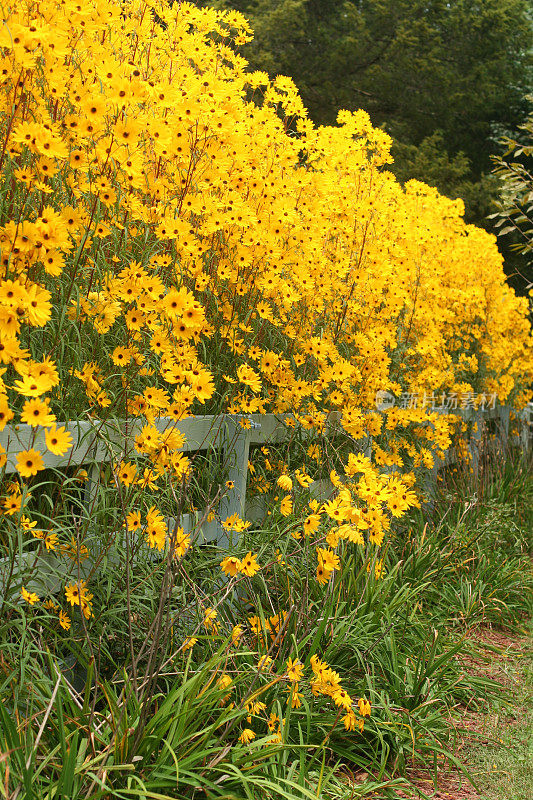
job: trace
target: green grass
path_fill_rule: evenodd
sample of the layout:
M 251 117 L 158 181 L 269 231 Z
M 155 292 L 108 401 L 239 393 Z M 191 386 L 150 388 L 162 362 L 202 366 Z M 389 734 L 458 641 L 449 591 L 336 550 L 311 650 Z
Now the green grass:
M 487 744 L 472 746 L 466 755 L 481 790 L 483 800 L 532 800 L 533 791 L 533 636 L 529 641 L 529 647 L 522 657 L 513 656 L 510 652 L 509 659 L 505 659 L 506 671 L 513 695 L 512 707 L 508 707 L 501 703 L 493 702 L 486 716 L 485 725 Z
M 309 564 L 305 549 L 288 581 L 284 563 L 293 539 L 276 535 L 287 522 L 271 516 L 267 527 L 243 535 L 246 544 L 274 563 L 268 581 L 261 571 L 249 585 L 249 592 L 218 608 L 222 632 L 254 610 L 264 622 L 275 612 L 290 609 L 275 653 L 279 674 L 257 673 L 258 644 L 250 636 L 240 649 L 200 632 L 194 652 L 178 654 L 176 648 L 197 619 L 183 612 L 192 602 L 176 585 L 159 613 L 157 587 L 166 573 L 151 562 L 133 573 L 143 592 L 132 595 L 130 618 L 123 597 L 112 591 L 109 567 L 93 579 L 92 590 L 100 595 L 102 612 L 92 621 L 86 638 L 82 621 L 77 620 L 66 638 L 50 639 L 48 652 L 36 632 L 49 623 L 43 611 L 12 607 L 0 626 L 0 800 L 25 800 L 82 800 L 147 798 L 177 800 L 332 800 L 398 798 L 400 788 L 408 792 L 409 767 L 423 764 L 434 778 L 445 759 L 460 770 L 455 732 L 449 721 L 449 710 L 467 706 L 487 716 L 490 746 L 472 746 L 465 766 L 486 793 L 486 800 L 531 800 L 532 768 L 528 762 L 533 704 L 531 659 L 500 656 L 518 688 L 513 709 L 524 708 L 515 728 L 502 723 L 510 708 L 497 682 L 483 670 L 471 675 L 462 666 L 463 655 L 473 655 L 479 625 L 504 625 L 518 632 L 527 628 L 532 606 L 531 543 L 532 473 L 521 459 L 488 479 L 483 491 L 457 476 L 442 485 L 431 513 L 423 508 L 393 530 L 383 553 L 386 573 L 378 580 L 367 566 L 368 553 L 345 559 L 336 581 L 325 594 L 308 577 Z M 335 707 L 307 693 L 301 707 L 288 711 L 286 685 L 280 678 L 287 657 L 297 655 L 308 666 L 313 653 L 337 669 L 351 696 L 371 699 L 372 713 L 362 733 L 346 733 Z M 284 720 L 282 741 L 269 743 L 265 724 L 258 728 L 256 740 L 248 746 L 237 742 L 240 731 L 248 725 L 244 701 L 255 694 Z M 220 558 L 206 548 L 189 564 L 191 581 L 212 570 Z M 227 690 L 216 684 L 221 673 L 232 675 L 234 707 L 223 700 Z M 145 633 L 159 614 L 162 632 Z M 76 659 L 80 668 L 75 675 L 64 667 Z M 130 649 L 137 655 L 136 669 L 131 668 Z

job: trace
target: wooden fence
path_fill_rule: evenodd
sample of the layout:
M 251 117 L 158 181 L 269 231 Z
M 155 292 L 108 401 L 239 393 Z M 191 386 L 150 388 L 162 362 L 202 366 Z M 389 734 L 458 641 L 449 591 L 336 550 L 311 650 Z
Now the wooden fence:
M 227 535 L 221 523 L 230 515 L 237 514 L 243 519 L 258 520 L 266 510 L 265 504 L 246 502 L 249 452 L 251 446 L 285 443 L 294 435 L 296 423 L 290 415 L 247 415 L 195 416 L 176 422 L 170 418 L 161 418 L 154 423 L 160 433 L 174 427 L 185 436 L 184 452 L 219 452 L 231 487 L 223 496 L 215 518 L 204 511 L 184 513 L 178 521 L 186 534 L 194 531 L 196 542 L 215 542 L 223 548 L 227 544 Z M 84 495 L 88 508 L 96 495 L 102 465 L 126 459 L 133 450 L 134 440 L 144 424 L 139 419 L 127 419 L 113 422 L 91 421 L 72 421 L 64 424 L 73 437 L 73 444 L 66 456 L 56 456 L 46 449 L 43 430 L 24 425 L 6 426 L 0 434 L 0 442 L 6 453 L 5 474 L 16 472 L 16 457 L 19 452 L 33 447 L 41 451 L 45 467 L 62 471 L 74 466 L 87 468 L 89 479 Z M 31 567 L 33 586 L 56 592 L 65 578 L 64 568 L 57 557 L 41 548 L 39 553 L 20 551 L 0 561 L 0 599 L 6 591 L 6 582 L 11 586 Z M 510 408 L 499 406 L 483 412 L 455 409 L 453 413 L 478 424 L 472 426 L 473 432 L 469 446 L 475 470 L 479 460 L 479 447 L 485 425 L 491 422 L 499 428 L 498 434 L 505 442 L 509 437 Z M 519 431 L 516 443 L 526 450 L 533 445 L 533 402 L 518 417 Z M 454 461 L 453 451 L 447 451 L 445 461 L 436 463 L 428 475 L 426 490 L 435 483 L 439 468 Z M 313 495 L 323 498 L 331 495 L 332 485 L 327 480 L 315 482 L 310 488 Z M 325 436 L 339 431 L 339 413 L 333 413 L 327 420 Z M 371 442 L 367 439 L 353 444 L 355 448 L 370 455 Z

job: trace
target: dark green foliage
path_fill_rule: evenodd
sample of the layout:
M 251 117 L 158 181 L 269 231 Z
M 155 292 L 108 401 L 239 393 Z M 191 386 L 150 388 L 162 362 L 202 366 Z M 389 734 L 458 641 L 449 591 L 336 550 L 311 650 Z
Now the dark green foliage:
M 339 108 L 367 110 L 374 125 L 382 125 L 396 141 L 394 170 L 402 180 L 412 177 L 421 178 L 446 194 L 466 200 L 470 219 L 482 224 L 488 212 L 488 198 L 495 195 L 493 183 L 483 175 L 490 172 L 490 156 L 495 152 L 498 135 L 522 122 L 528 110 L 523 97 L 531 90 L 531 47 L 533 40 L 529 1 L 523 0 L 366 0 L 218 0 L 217 7 L 234 7 L 249 17 L 256 39 L 242 50 L 252 68 L 293 77 L 312 119 L 319 124 L 334 124 Z M 422 171 L 429 157 L 431 164 Z M 214 5 L 202 0 L 197 4 Z
M 530 288 L 533 282 L 533 112 L 522 125 L 514 133 L 503 138 L 500 144 L 503 150 L 494 158 L 495 166 L 494 171 L 500 180 L 501 190 L 496 214 L 491 215 L 499 236 L 505 238 L 499 242 L 500 246 L 502 241 L 514 256 L 515 270 L 516 276 L 515 281 L 518 285 L 523 284 L 526 290 Z
M 334 705 L 305 696 L 300 708 L 288 708 L 286 688 L 273 673 L 257 674 L 255 648 L 236 650 L 223 639 L 216 641 L 200 633 L 196 651 L 167 659 L 167 642 L 160 642 L 162 660 L 149 693 L 139 689 L 151 680 L 145 660 L 139 663 L 133 688 L 123 601 L 114 595 L 105 613 L 93 621 L 90 636 L 96 662 L 77 642 L 76 624 L 62 645 L 56 641 L 53 653 L 46 650 L 30 619 L 38 610 L 7 608 L 0 630 L 0 754 L 0 783 L 11 800 L 37 800 L 97 798 L 174 800 L 296 800 L 400 797 L 395 790 L 409 788 L 403 776 L 413 761 L 435 770 L 442 756 L 460 767 L 455 756 L 455 734 L 448 711 L 462 703 L 483 708 L 487 700 L 511 708 L 514 700 L 490 677 L 471 675 L 463 666 L 461 654 L 476 654 L 476 630 L 488 624 L 524 629 L 533 604 L 533 581 L 529 565 L 533 546 L 533 490 L 531 463 L 516 452 L 484 451 L 477 476 L 460 464 L 443 473 L 432 511 L 421 510 L 398 522 L 385 549 L 385 574 L 379 580 L 355 559 L 346 559 L 333 590 L 304 596 L 306 586 L 265 583 L 259 573 L 253 585 L 255 607 L 262 620 L 286 606 L 292 608 L 276 657 L 281 663 L 291 654 L 300 655 L 308 675 L 313 654 L 335 666 L 352 697 L 365 696 L 372 702 L 372 716 L 366 720 L 364 733 L 346 733 Z M 247 711 L 239 698 L 256 694 L 285 719 L 283 740 L 275 744 L 262 735 L 246 747 L 236 740 L 246 721 Z M 218 684 L 219 675 L 230 672 L 235 706 L 222 702 L 227 690 Z M 269 528 L 253 534 L 261 545 L 277 542 L 275 518 Z M 136 617 L 149 614 L 149 595 L 131 610 Z M 247 598 L 237 595 L 223 613 L 230 617 Z M 185 625 L 186 613 L 182 603 L 175 628 Z M 366 781 L 352 781 L 357 769 L 368 773 Z M 148 587 L 155 576 L 135 574 Z M 43 630 L 48 628 L 47 615 L 41 611 Z M 68 667 L 77 660 L 78 673 Z

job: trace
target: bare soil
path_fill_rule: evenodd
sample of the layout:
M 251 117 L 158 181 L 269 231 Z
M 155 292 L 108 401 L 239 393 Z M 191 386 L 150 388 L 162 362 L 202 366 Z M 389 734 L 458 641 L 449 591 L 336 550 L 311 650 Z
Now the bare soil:
M 516 669 L 510 669 L 511 665 L 526 654 L 528 639 L 512 633 L 485 627 L 473 632 L 470 637 L 480 651 L 474 656 L 465 654 L 460 658 L 467 674 L 487 677 L 501 684 L 502 688 L 513 691 L 517 685 Z M 501 739 L 494 737 L 506 726 L 515 726 L 521 722 L 521 709 L 507 710 L 502 716 L 488 709 L 480 711 L 464 704 L 455 708 L 451 718 L 457 733 L 457 744 L 454 754 L 472 775 L 476 773 L 476 764 L 472 762 L 471 751 L 485 745 L 497 745 Z M 478 791 L 461 771 L 452 764 L 443 761 L 438 768 L 437 788 L 434 784 L 432 770 L 417 767 L 409 770 L 407 776 L 413 785 L 414 793 L 398 791 L 399 796 L 409 798 L 426 796 L 436 800 L 478 800 L 490 797 Z

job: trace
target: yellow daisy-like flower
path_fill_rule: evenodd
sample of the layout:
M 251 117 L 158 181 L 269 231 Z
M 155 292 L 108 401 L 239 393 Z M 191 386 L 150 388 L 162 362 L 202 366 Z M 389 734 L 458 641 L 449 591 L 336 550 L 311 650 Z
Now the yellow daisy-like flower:
M 21 595 L 23 599 L 31 605 L 33 605 L 40 600 L 38 595 L 34 592 L 30 592 L 23 586 L 21 590 Z
M 286 495 L 282 500 L 280 506 L 280 511 L 283 516 L 288 516 L 292 513 L 293 507 L 293 503 L 291 495 Z
M 288 492 L 292 490 L 293 486 L 293 481 L 289 476 L 284 474 L 279 477 L 277 481 L 277 485 L 283 490 Z
M 71 448 L 73 439 L 72 435 L 63 427 L 58 428 L 54 425 L 45 431 L 45 438 L 47 447 L 49 451 L 56 455 L 62 456 Z
M 241 560 L 240 564 L 239 571 L 249 577 L 253 577 L 261 568 L 257 561 L 257 556 L 252 554 L 251 552 L 248 552 L 246 556 Z
M 190 536 L 184 533 L 183 529 L 179 528 L 173 538 L 174 551 L 173 552 L 174 557 L 178 559 L 182 558 L 190 547 Z
M 264 655 L 259 658 L 257 665 L 258 671 L 265 671 L 270 669 L 273 662 L 273 660 L 270 656 Z
M 67 613 L 65 611 L 61 610 L 60 609 L 59 616 L 59 622 L 61 627 L 66 630 L 69 630 L 71 626 L 71 620 Z
M 25 423 L 33 427 L 39 426 L 51 426 L 55 421 L 55 416 L 50 413 L 49 405 L 38 398 L 28 399 L 24 404 L 21 416 L 21 422 Z
M 364 720 L 359 720 L 359 719 L 351 707 L 347 713 L 342 719 L 344 726 L 347 731 L 353 731 L 359 726 L 359 722 Z
M 224 558 L 221 564 L 222 571 L 227 575 L 231 577 L 235 576 L 239 572 L 241 568 L 241 561 L 237 558 L 233 556 L 229 556 Z
M 51 383 L 48 376 L 45 374 L 37 377 L 30 375 L 24 375 L 22 379 L 14 382 L 14 389 L 20 394 L 27 397 L 34 398 L 41 396 L 51 388 Z
M 360 698 L 358 701 L 358 706 L 359 712 L 362 717 L 369 716 L 371 715 L 371 705 L 370 701 L 369 701 L 364 698 Z
M 242 625 L 238 624 L 233 627 L 231 635 L 231 642 L 233 645 L 237 645 L 244 633 L 244 629 L 243 629 Z
M 215 621 L 217 617 L 217 613 L 216 609 L 209 607 L 204 610 L 204 625 L 208 630 L 212 630 L 216 628 Z
M 58 539 L 58 535 L 54 533 L 48 533 L 43 536 L 44 543 L 47 550 L 55 550 L 57 546 L 59 541 Z
M 239 741 L 244 744 L 248 744 L 256 738 L 256 735 L 254 731 L 248 728 L 245 728 L 239 737 Z
M 292 682 L 299 682 L 302 677 L 304 668 L 302 663 L 298 659 L 292 660 L 292 658 L 289 658 L 286 663 L 287 667 L 287 674 L 289 678 Z
M 17 454 L 16 461 L 16 466 L 18 471 L 23 478 L 27 478 L 36 475 L 40 470 L 44 469 L 44 464 L 41 453 L 32 448 L 31 449 L 22 451 Z
M 237 376 L 240 382 L 251 388 L 253 392 L 258 393 L 261 391 L 261 386 L 262 386 L 260 378 L 256 371 L 248 365 L 241 365 L 237 371 Z
M 79 605 L 83 608 L 89 604 L 93 596 L 87 591 L 86 582 L 83 580 L 78 583 L 74 583 L 70 584 L 65 587 L 65 595 L 67 600 L 72 606 Z
M 222 523 L 222 527 L 227 531 L 232 531 L 239 532 L 247 529 L 251 524 L 250 522 L 242 520 L 237 513 L 227 517 Z

